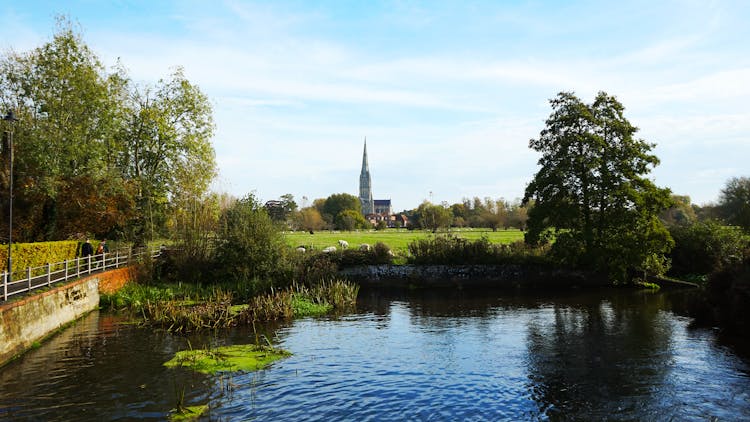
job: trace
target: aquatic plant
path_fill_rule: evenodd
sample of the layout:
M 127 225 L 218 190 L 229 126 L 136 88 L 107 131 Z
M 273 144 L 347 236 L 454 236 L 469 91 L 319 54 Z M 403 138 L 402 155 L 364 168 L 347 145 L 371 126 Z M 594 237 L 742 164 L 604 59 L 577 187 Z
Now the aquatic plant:
M 233 291 L 213 286 L 207 287 L 191 284 L 183 284 L 152 286 L 132 284 L 111 295 L 102 295 L 100 307 L 118 310 L 128 310 L 135 315 L 142 317 L 145 324 L 163 328 L 175 333 L 188 333 L 200 330 L 224 328 L 239 324 L 249 324 L 256 321 L 267 321 L 325 314 L 333 310 L 343 312 L 355 307 L 359 286 L 339 279 L 326 282 L 317 283 L 309 287 L 297 284 L 279 290 L 271 288 L 269 293 L 257 295 L 240 304 L 236 304 L 236 298 Z
M 176 409 L 173 409 L 170 413 L 168 419 L 171 422 L 182 422 L 196 420 L 208 410 L 209 406 L 207 404 L 203 405 L 187 406 L 182 406 Z
M 163 364 L 168 368 L 183 367 L 205 374 L 216 374 L 220 372 L 247 371 L 254 371 L 263 369 L 277 360 L 291 356 L 290 352 L 282 349 L 260 344 L 246 344 L 227 346 L 211 349 L 191 349 L 177 352 L 173 358 Z
M 322 282 L 309 287 L 299 284 L 295 284 L 284 290 L 272 290 L 269 294 L 257 296 L 250 301 L 247 309 L 240 313 L 240 322 L 251 323 L 255 321 L 266 321 L 296 317 L 319 315 L 335 310 L 341 312 L 347 311 L 355 307 L 359 286 L 353 283 L 343 280 L 333 280 L 326 282 Z
M 236 323 L 235 319 L 238 314 L 231 306 L 232 298 L 230 293 L 218 291 L 212 298 L 200 304 L 191 306 L 185 306 L 176 301 L 159 301 L 146 303 L 141 310 L 143 317 L 150 324 L 159 326 L 176 333 L 186 333 L 203 329 L 213 329 L 230 327 Z

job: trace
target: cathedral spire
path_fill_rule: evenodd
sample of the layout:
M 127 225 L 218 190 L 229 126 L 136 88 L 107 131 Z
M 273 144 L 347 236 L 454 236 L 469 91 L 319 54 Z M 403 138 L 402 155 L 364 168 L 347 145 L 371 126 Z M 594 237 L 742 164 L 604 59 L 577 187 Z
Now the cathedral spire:
M 359 192 L 359 197 L 362 207 L 362 213 L 366 215 L 374 213 L 374 203 L 371 190 L 371 180 L 367 155 L 366 137 L 365 136 L 361 171 L 360 175 Z
M 368 160 L 367 153 L 366 136 L 364 139 L 364 148 L 362 164 L 362 168 L 361 172 L 364 173 L 368 173 L 369 176 L 369 165 Z

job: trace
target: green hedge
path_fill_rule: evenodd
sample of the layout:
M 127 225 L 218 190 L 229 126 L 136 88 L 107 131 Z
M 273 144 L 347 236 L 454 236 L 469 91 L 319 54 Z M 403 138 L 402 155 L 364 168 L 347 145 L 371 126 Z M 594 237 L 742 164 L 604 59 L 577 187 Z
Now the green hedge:
M 57 263 L 76 258 L 79 249 L 82 242 L 72 240 L 68 241 L 41 242 L 31 243 L 13 243 L 12 248 L 12 255 L 14 272 L 31 267 L 40 267 L 50 263 Z M 5 244 L 0 246 L 0 268 L 6 269 L 8 246 Z

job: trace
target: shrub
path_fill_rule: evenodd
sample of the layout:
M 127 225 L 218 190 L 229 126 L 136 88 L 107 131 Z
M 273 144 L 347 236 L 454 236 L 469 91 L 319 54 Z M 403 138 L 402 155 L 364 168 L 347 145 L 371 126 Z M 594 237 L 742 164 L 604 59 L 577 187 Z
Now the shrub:
M 684 226 L 674 226 L 669 229 L 675 242 L 675 246 L 669 255 L 672 261 L 671 274 L 676 275 L 699 274 L 708 274 L 725 268 L 741 262 L 750 244 L 750 240 L 739 228 L 726 226 L 713 219 Z
M 507 245 L 499 245 L 493 244 L 485 237 L 472 241 L 448 234 L 436 236 L 429 238 L 416 240 L 408 245 L 410 254 L 409 261 L 414 264 L 423 265 L 460 265 L 483 264 L 488 265 L 511 264 L 547 264 L 550 259 L 548 255 L 549 245 L 533 247 L 520 241 Z
M 285 243 L 280 230 L 273 222 L 262 205 L 252 195 L 248 195 L 226 210 L 220 221 L 220 227 L 216 250 L 217 276 L 218 280 L 243 281 L 249 281 L 256 279 L 273 281 L 275 285 L 282 285 L 287 284 L 291 281 L 292 267 L 287 257 L 289 249 Z

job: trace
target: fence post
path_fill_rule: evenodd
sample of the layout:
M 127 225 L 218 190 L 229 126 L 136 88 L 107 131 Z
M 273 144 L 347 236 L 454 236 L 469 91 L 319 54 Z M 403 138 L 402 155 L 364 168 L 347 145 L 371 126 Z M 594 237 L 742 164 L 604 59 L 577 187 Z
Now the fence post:
M 88 255 L 86 258 L 87 260 L 87 270 L 88 274 L 91 274 L 91 263 L 92 255 Z
M 28 292 L 31 292 L 32 288 L 32 282 L 31 271 L 31 267 L 27 267 L 26 274 L 27 272 L 27 278 Z
M 8 282 L 8 272 L 4 272 L 3 275 L 3 300 L 6 301 L 7 301 L 8 293 L 7 294 Z
M 47 285 L 48 287 L 51 283 L 51 264 L 49 263 L 46 264 L 47 272 Z
M 64 281 L 67 281 L 68 279 L 68 275 L 69 261 L 66 259 L 64 262 Z
M 116 251 L 115 262 L 115 268 L 119 268 L 119 251 L 120 250 Z
M 80 258 L 78 257 L 76 257 L 76 276 L 77 278 L 80 277 Z

